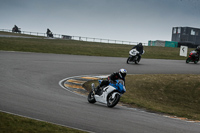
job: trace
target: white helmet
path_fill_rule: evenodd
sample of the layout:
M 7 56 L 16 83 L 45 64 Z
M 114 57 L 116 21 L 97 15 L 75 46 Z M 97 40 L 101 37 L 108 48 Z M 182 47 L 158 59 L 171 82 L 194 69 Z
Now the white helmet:
M 126 70 L 122 68 L 122 69 L 119 70 L 119 72 L 120 76 L 125 77 L 127 73 L 127 70 Z

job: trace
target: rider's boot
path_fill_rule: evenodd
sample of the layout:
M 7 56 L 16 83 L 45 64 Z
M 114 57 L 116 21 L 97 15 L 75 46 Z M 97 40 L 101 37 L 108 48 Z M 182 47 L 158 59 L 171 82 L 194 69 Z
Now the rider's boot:
M 97 86 L 95 89 L 95 94 L 99 95 L 101 91 L 100 86 Z

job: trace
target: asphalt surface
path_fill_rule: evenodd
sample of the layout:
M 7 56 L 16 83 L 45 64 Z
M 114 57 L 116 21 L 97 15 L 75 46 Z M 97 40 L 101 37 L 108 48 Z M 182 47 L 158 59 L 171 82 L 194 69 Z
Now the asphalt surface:
M 127 69 L 128 74 L 156 74 L 160 73 L 165 74 L 200 74 L 199 68 L 200 64 L 192 64 L 194 63 L 187 64 L 182 60 L 166 60 L 146 59 L 142 59 L 139 65 L 131 64 L 126 64 L 126 58 L 106 57 L 85 56 L 52 54 L 18 52 L 8 52 L 0 51 L 0 110 L 2 111 L 50 122 L 92 132 L 103 133 L 128 133 L 132 132 L 141 133 L 199 133 L 200 129 L 200 124 L 177 119 L 168 118 L 161 115 L 121 106 L 118 105 L 113 108 L 109 108 L 105 105 L 101 104 L 89 104 L 86 97 L 84 96 L 77 95 L 60 87 L 59 82 L 68 77 L 84 75 L 106 75 L 123 68 Z

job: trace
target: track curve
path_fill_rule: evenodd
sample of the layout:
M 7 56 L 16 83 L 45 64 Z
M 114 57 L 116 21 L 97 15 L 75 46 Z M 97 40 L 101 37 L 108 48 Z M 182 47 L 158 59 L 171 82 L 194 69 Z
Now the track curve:
M 126 58 L 108 57 L 83 56 L 71 55 L 34 53 L 18 52 L 8 52 L 0 51 L 0 74 L 4 76 L 0 76 L 0 110 L 3 111 L 42 120 L 58 124 L 98 133 L 106 132 L 113 133 L 119 132 L 156 133 L 165 133 L 174 132 L 179 133 L 183 132 L 198 133 L 200 129 L 200 125 L 197 123 L 191 123 L 175 119 L 164 117 L 158 114 L 151 113 L 129 108 L 118 106 L 112 109 L 108 108 L 101 104 L 97 104 L 93 105 L 88 103 L 86 98 L 64 90 L 58 84 L 59 81 L 65 78 L 75 76 L 92 74 L 93 75 L 109 74 L 121 68 L 126 68 L 129 74 L 156 74 L 160 73 L 167 74 L 200 74 L 199 68 L 199 64 L 186 64 L 185 61 L 177 60 L 166 60 L 142 59 L 139 65 L 126 64 Z

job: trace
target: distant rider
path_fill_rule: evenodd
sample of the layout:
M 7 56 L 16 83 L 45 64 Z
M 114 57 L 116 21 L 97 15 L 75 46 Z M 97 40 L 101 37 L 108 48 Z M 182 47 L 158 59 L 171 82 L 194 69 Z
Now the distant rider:
M 198 46 L 197 47 L 195 50 L 196 51 L 199 53 L 200 53 L 200 45 Z
M 142 59 L 141 58 L 142 53 L 143 55 L 143 47 L 142 43 L 140 43 L 138 44 L 131 49 L 135 49 L 139 52 L 139 56 L 138 60 Z
M 51 37 L 52 33 L 50 29 L 48 27 L 47 29 L 47 33 L 46 31 L 47 37 Z
M 98 93 L 98 91 L 102 91 L 99 89 L 104 86 L 108 86 L 110 82 L 111 83 L 115 83 L 117 82 L 115 81 L 120 79 L 124 81 L 124 85 L 125 83 L 125 79 L 127 72 L 127 70 L 126 70 L 122 68 L 122 69 L 119 70 L 119 72 L 115 72 L 113 73 L 109 76 L 108 77 L 107 79 L 102 81 L 100 85 L 98 86 L 97 87 L 95 90 L 96 93 Z
M 14 26 L 12 30 L 12 32 L 20 32 L 18 27 L 15 25 Z
M 18 32 L 19 28 L 15 25 L 14 26 L 15 32 Z
M 195 50 L 197 53 L 195 56 L 195 59 L 196 57 L 199 61 L 200 51 L 200 45 L 198 46 L 197 47 Z

